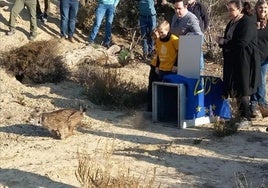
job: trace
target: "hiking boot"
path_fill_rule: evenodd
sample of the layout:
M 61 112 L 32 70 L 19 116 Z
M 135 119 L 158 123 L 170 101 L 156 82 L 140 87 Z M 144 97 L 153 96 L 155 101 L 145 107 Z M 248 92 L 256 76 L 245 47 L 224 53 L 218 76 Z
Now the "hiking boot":
M 45 18 L 43 18 L 42 21 L 45 25 L 47 23 L 47 19 Z
M 43 19 L 43 15 L 44 17 L 43 13 L 39 14 L 35 17 L 40 21 L 44 20 Z
M 63 40 L 69 39 L 68 38 L 68 37 L 64 35 L 62 35 L 59 37 Z
M 15 34 L 15 29 L 10 29 L 10 30 L 6 32 L 6 35 L 10 36 L 14 34 Z
M 75 43 L 75 41 L 73 37 L 70 37 L 68 38 L 71 43 Z
M 266 104 L 259 104 L 259 108 L 262 116 L 263 118 L 268 117 L 268 105 Z
M 42 22 L 45 24 L 46 24 L 48 19 L 48 16 L 45 12 L 42 18 Z
M 110 44 L 108 43 L 106 43 L 102 45 L 104 46 L 104 47 L 108 49 L 110 48 Z
M 30 34 L 29 39 L 29 40 L 33 41 L 36 37 L 38 35 L 34 34 Z

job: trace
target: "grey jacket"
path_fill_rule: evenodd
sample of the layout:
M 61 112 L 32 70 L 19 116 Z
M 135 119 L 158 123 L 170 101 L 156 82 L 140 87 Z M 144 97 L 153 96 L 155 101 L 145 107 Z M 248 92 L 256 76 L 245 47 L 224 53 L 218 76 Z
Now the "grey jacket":
M 175 34 L 176 36 L 183 35 L 191 34 L 198 35 L 203 35 L 203 34 L 200 27 L 198 19 L 194 14 L 189 11 L 187 11 L 186 15 L 181 18 L 178 17 L 177 14 L 174 15 L 172 19 L 171 28 L 170 30 L 172 34 Z

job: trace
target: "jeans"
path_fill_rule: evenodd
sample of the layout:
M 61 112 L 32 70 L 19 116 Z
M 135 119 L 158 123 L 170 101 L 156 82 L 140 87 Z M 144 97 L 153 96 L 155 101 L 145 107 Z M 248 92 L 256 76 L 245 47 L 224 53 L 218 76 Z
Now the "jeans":
M 266 75 L 268 71 L 268 60 L 264 61 L 261 65 L 261 84 L 258 88 L 257 93 L 253 94 L 251 97 L 251 103 L 258 103 L 263 105 L 267 105 L 268 103 L 266 99 Z
M 112 24 L 115 12 L 115 6 L 112 4 L 99 4 L 96 10 L 95 20 L 91 33 L 89 37 L 89 43 L 94 42 L 97 35 L 103 19 L 105 15 L 106 19 L 105 32 L 104 45 L 109 45 L 111 40 L 112 26 Z
M 78 12 L 79 2 L 78 0 L 60 0 L 60 5 L 61 23 L 60 28 L 61 32 L 61 36 L 64 37 L 68 35 L 70 37 L 72 37 L 75 31 L 75 27 L 77 12 Z
M 140 23 L 141 31 L 142 41 L 143 55 L 145 55 L 152 54 L 152 53 L 154 49 L 154 42 L 151 36 L 151 33 L 156 26 L 156 15 L 150 16 L 146 16 L 140 15 Z

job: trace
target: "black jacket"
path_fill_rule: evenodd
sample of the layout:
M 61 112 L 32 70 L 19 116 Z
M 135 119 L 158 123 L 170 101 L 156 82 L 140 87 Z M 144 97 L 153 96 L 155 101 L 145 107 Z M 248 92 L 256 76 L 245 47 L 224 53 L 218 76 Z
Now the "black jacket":
M 262 29 L 258 29 L 257 31 L 258 35 L 258 46 L 260 51 L 261 61 L 262 62 L 267 61 L 268 59 L 268 24 L 266 27 Z
M 223 67 L 223 80 L 226 93 L 227 93 L 232 97 L 250 96 L 252 94 L 256 93 L 257 88 L 260 84 L 261 75 L 261 71 L 259 50 L 257 44 L 257 36 L 256 19 L 252 16 L 248 16 L 244 15 L 238 22 L 233 32 L 232 38 L 227 42 L 222 45 L 223 49 L 224 66 Z M 231 22 L 229 22 L 226 28 L 224 38 L 226 38 L 226 35 L 231 25 Z
M 199 24 L 202 31 L 204 33 L 207 29 L 209 25 L 209 19 L 207 10 L 205 6 L 200 2 L 197 2 L 197 1 L 192 5 L 188 5 L 187 9 L 194 14 L 195 14 L 199 21 Z

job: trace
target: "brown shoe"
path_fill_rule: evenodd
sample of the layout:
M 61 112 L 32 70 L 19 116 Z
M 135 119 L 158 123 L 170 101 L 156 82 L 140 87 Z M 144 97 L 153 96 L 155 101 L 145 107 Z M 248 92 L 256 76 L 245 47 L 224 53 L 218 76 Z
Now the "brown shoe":
M 259 105 L 260 111 L 262 115 L 263 118 L 268 117 L 268 106 L 266 105 Z
M 74 38 L 73 37 L 69 37 L 69 41 L 73 43 L 75 42 Z

